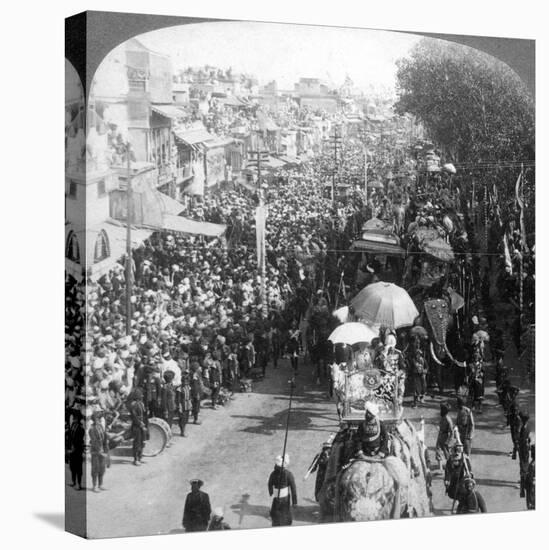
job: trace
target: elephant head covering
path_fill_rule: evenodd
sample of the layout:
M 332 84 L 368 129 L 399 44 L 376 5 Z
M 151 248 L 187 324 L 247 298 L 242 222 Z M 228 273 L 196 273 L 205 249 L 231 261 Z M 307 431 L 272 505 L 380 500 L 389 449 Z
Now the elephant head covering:
M 281 467 L 283 466 L 283 459 L 281 455 L 280 455 L 275 458 L 275 465 Z M 290 461 L 289 456 L 290 455 L 286 454 L 284 456 L 284 466 L 288 466 Z

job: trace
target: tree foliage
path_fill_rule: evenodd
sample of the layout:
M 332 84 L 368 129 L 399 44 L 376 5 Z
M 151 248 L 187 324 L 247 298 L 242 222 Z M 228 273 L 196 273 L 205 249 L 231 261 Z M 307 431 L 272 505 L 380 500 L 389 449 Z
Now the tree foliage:
M 456 162 L 514 161 L 534 158 L 534 101 L 520 77 L 506 64 L 477 50 L 441 40 L 424 38 L 414 47 L 409 56 L 398 61 L 397 84 L 398 101 L 395 106 L 398 113 L 411 113 L 422 121 L 431 138 Z

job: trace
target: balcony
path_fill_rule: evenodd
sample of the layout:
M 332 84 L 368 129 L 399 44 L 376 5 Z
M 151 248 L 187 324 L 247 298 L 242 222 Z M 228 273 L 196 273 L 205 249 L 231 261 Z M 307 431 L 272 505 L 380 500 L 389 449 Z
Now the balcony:
M 176 168 L 175 172 L 175 176 L 176 184 L 182 183 L 183 182 L 191 177 L 192 177 L 192 168 L 190 163 L 188 164 L 178 168 Z

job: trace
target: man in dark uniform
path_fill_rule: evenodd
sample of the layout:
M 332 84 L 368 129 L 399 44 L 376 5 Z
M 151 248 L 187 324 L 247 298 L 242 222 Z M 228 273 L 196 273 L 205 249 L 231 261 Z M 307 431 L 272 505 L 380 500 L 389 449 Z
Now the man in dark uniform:
M 198 479 L 194 479 L 190 481 L 191 487 L 191 492 L 187 494 L 182 521 L 183 528 L 188 532 L 206 531 L 211 513 L 210 499 L 208 494 L 200 490 L 203 485 L 202 481 Z
M 472 447 L 472 440 L 474 433 L 474 421 L 472 412 L 469 408 L 465 406 L 463 398 L 459 397 L 457 399 L 457 415 L 455 423 L 459 433 L 460 439 L 463 445 L 464 453 L 469 456 L 471 455 Z
M 164 380 L 164 384 L 161 390 L 161 399 L 162 417 L 168 424 L 170 428 L 172 428 L 173 420 L 176 409 L 176 389 L 173 383 L 175 373 L 170 370 L 165 372 L 163 376 Z
M 84 456 L 85 436 L 85 429 L 82 423 L 82 414 L 79 409 L 75 409 L 73 413 L 73 420 L 70 427 L 67 444 L 69 455 L 69 466 L 71 474 L 72 483 L 71 484 L 72 487 L 77 487 L 78 490 L 82 490 L 82 480 Z
M 191 366 L 191 370 L 190 391 L 192 407 L 192 413 L 194 424 L 200 424 L 198 418 L 200 410 L 200 406 L 202 395 L 202 376 L 198 362 L 194 362 Z
M 311 473 L 317 472 L 315 483 L 315 500 L 319 502 L 319 495 L 323 485 L 326 470 L 330 455 L 332 444 L 330 440 L 323 443 L 321 452 L 315 456 L 305 476 L 304 481 L 308 478 Z
M 378 408 L 374 403 L 368 402 L 366 405 L 366 409 L 364 421 L 359 425 L 356 436 L 355 452 L 359 458 L 366 456 L 378 456 L 383 459 L 388 453 L 388 439 L 385 427 L 380 420 L 378 416 Z
M 188 373 L 184 373 L 182 377 L 182 383 L 180 387 L 177 391 L 177 396 L 176 403 L 179 416 L 179 425 L 181 437 L 185 437 L 185 429 L 189 421 L 190 413 L 192 409 L 191 391 L 190 382 L 190 377 Z
M 531 510 L 535 509 L 535 444 L 531 443 L 530 449 L 531 459 L 528 469 L 525 481 L 525 486 L 527 509 Z
M 510 406 L 509 410 L 506 416 L 507 424 L 510 428 L 512 443 L 513 447 L 512 448 L 511 456 L 513 460 L 516 460 L 519 447 L 519 439 L 522 422 L 520 417 L 518 404 L 514 401 Z
M 525 489 L 526 475 L 527 477 L 530 455 L 530 436 L 529 413 L 522 410 L 519 414 L 522 425 L 521 426 L 519 434 L 518 448 L 518 452 L 520 464 L 520 497 L 523 498 L 526 496 Z
M 290 500 L 294 507 L 297 506 L 297 494 L 295 482 L 293 474 L 286 468 L 289 463 L 289 458 L 286 453 L 283 460 L 282 456 L 276 457 L 274 470 L 270 475 L 268 482 L 268 486 L 269 496 L 273 497 L 270 513 L 272 522 L 272 526 L 283 526 L 292 525 L 293 519 L 290 504 Z
M 102 411 L 95 411 L 92 416 L 93 423 L 89 430 L 91 462 L 91 471 L 93 487 L 93 492 L 100 490 L 106 490 L 103 486 L 103 480 L 106 468 L 108 457 L 108 440 L 106 431 L 101 422 L 103 414 Z
M 142 455 L 145 443 L 148 425 L 148 419 L 143 401 L 143 394 L 141 389 L 137 388 L 133 394 L 133 399 L 128 407 L 132 421 L 131 430 L 133 441 L 133 452 L 134 460 L 133 464 L 137 466 L 144 462 L 142 459 Z
M 476 484 L 473 478 L 467 476 L 463 481 L 464 488 L 459 497 L 457 509 L 457 514 L 464 514 L 487 513 L 487 509 L 485 501 L 481 494 L 475 489 Z

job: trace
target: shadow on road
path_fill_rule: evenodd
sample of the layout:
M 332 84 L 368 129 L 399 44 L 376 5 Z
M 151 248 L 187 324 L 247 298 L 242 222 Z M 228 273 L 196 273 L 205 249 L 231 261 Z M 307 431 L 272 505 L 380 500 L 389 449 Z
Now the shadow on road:
M 476 480 L 479 486 L 480 487 L 484 486 L 497 487 L 506 487 L 516 489 L 520 486 L 518 482 L 513 482 L 501 480 L 481 478 L 477 478 Z M 518 464 L 517 467 L 517 478 L 519 474 L 518 471 Z
M 245 517 L 252 516 L 260 517 L 270 519 L 270 506 L 258 505 L 250 503 L 250 494 L 244 494 L 238 503 L 229 507 L 239 515 L 239 525 L 241 525 Z M 294 521 L 299 522 L 315 523 L 319 521 L 319 507 L 316 503 L 311 506 L 298 506 L 292 509 L 292 514 Z M 312 502 L 311 498 L 305 501 Z
M 334 417 L 312 409 L 296 409 L 291 411 L 289 426 L 289 431 L 296 431 L 305 429 L 311 431 L 328 432 L 334 430 Z M 239 431 L 249 433 L 267 435 L 271 435 L 277 431 L 286 429 L 288 414 L 287 410 L 283 410 L 271 416 L 230 415 L 234 418 L 247 418 L 250 422 L 255 421 L 259 424 L 245 427 Z M 327 421 L 326 429 L 322 426 L 313 427 L 313 420 L 323 419 Z

